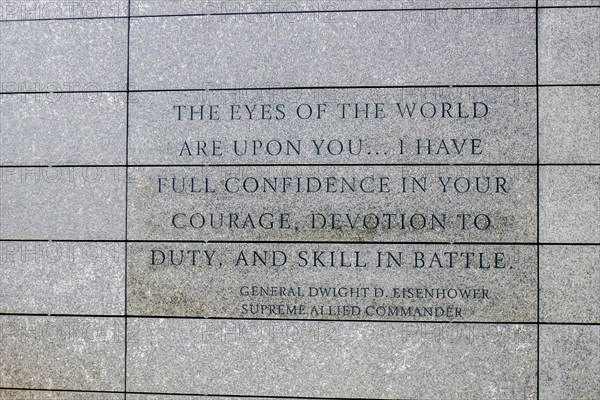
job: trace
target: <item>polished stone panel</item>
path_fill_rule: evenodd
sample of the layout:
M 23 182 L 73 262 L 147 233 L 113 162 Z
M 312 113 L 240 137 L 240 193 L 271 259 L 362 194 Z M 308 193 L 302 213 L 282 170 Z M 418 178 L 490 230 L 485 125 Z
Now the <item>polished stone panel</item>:
M 573 399 L 592 400 L 600 398 L 600 387 L 597 383 L 597 379 L 600 372 L 600 326 L 572 326 L 551 325 L 540 327 L 540 400 L 569 400 Z
M 124 400 L 124 394 L 97 393 L 89 392 L 77 392 L 55 391 L 50 391 L 42 390 L 38 391 L 28 390 L 8 390 L 0 389 L 0 399 L 5 400 Z
M 7 22 L 0 24 L 0 47 L 2 54 L 0 61 L 0 79 L 2 92 L 59 92 L 111 90 L 126 90 L 127 74 L 127 24 L 122 20 L 102 19 L 98 20 Z
M 600 166 L 545 166 L 540 168 L 540 241 L 555 243 L 600 243 L 600 225 L 597 218 L 600 214 Z
M 598 84 L 600 80 L 600 8 L 556 8 L 539 10 L 539 71 L 540 83 L 547 84 Z
M 103 18 L 112 17 L 126 17 L 128 14 L 128 0 L 79 0 L 75 1 L 71 0 L 3 0 L 0 4 L 0 20 L 10 21 L 57 19 Z
M 540 320 L 544 322 L 567 323 L 600 323 L 600 263 L 600 246 L 541 246 L 540 251 Z
M 535 24 L 534 11 L 529 9 L 506 12 L 499 17 L 496 10 L 477 10 L 467 13 L 457 10 L 447 12 L 441 20 L 435 11 L 407 11 L 392 13 L 341 13 L 332 21 L 320 21 L 306 16 L 291 24 L 283 14 L 256 15 L 252 20 L 230 16 L 211 16 L 139 19 L 132 26 L 131 45 L 131 79 L 139 89 L 169 89 L 343 86 L 404 85 L 535 84 Z M 189 40 L 198 36 L 203 40 Z
M 65 389 L 107 391 L 122 391 L 124 387 L 124 318 L 100 318 L 17 316 L 0 316 L 0 381 L 3 387 L 11 388 L 52 389 L 56 390 Z
M 126 156 L 125 152 L 126 136 L 126 94 L 102 93 L 57 93 L 45 94 L 0 95 L 0 165 L 62 165 L 66 164 L 85 165 L 124 165 Z
M 600 113 L 596 112 L 600 102 L 600 87 L 596 86 L 582 87 L 546 87 L 540 88 L 540 162 L 545 163 L 600 163 Z
M 35 240 L 39 239 L 102 240 L 114 240 L 125 239 L 125 170 L 121 168 L 78 167 L 56 168 L 39 168 L 35 167 L 19 168 L 7 167 L 0 169 L 0 200 L 2 204 L 0 211 L 0 238 L 5 239 L 18 239 Z
M 338 11 L 367 10 L 400 10 L 413 9 L 474 8 L 487 7 L 495 8 L 508 7 L 535 7 L 535 0 L 396 0 L 336 0 L 314 1 L 309 0 L 293 1 L 280 1 L 276 2 L 267 0 L 218 2 L 214 1 L 182 0 L 132 0 L 132 15 L 177 15 L 195 13 L 215 14 L 220 13 L 243 13 L 247 14 L 271 12 L 315 12 Z M 336 15 L 329 15 L 325 18 L 335 19 Z
M 600 6 L 600 0 L 538 0 L 538 4 L 540 7 L 553 6 L 563 7 L 576 6 Z
M 124 313 L 125 267 L 125 247 L 124 243 L 40 242 L 3 242 L 0 245 L 0 312 L 6 313 L 83 314 L 103 314 L 116 315 Z
M 136 319 L 128 321 L 132 340 L 128 345 L 128 390 L 158 393 L 216 393 L 258 396 L 287 396 L 351 398 L 357 397 L 387 399 L 410 398 L 441 398 L 450 399 L 485 398 L 491 391 L 500 399 L 534 399 L 536 391 L 536 326 L 479 324 L 417 324 L 341 322 L 243 321 L 222 321 L 175 319 Z

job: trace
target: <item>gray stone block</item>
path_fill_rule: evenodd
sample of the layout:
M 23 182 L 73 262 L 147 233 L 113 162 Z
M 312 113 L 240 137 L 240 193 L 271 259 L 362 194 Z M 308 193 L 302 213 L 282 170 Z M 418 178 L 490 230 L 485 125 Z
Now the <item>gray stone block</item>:
M 540 241 L 546 243 L 600 243 L 600 166 L 542 166 L 540 170 Z
M 317 21 L 308 14 L 293 23 L 282 14 L 256 15 L 251 19 L 229 16 L 217 16 L 139 19 L 133 24 L 131 38 L 131 79 L 139 89 L 179 89 L 300 86 L 304 87 L 317 86 L 425 85 L 535 84 L 535 10 L 512 10 L 498 14 L 496 10 L 447 11 L 442 18 L 433 11 L 417 11 L 382 13 L 341 13 L 332 21 Z M 199 37 L 203 40 L 189 40 Z
M 34 240 L 38 239 L 105 240 L 114 240 L 125 239 L 125 169 L 89 167 L 47 168 L 11 168 L 0 168 L 0 237 L 4 239 L 19 239 Z
M 91 243 L 71 242 L 67 243 L 49 242 L 0 242 L 0 312 L 6 313 L 55 314 L 111 314 L 116 315 L 124 313 L 124 300 L 125 248 L 124 244 L 110 243 Z
M 539 7 L 546 6 L 600 6 L 600 0 L 539 0 Z
M 600 246 L 541 246 L 540 251 L 540 320 L 544 322 L 577 323 L 600 323 L 600 261 Z
M 77 93 L 61 94 L 50 94 L 8 95 L 0 96 L 0 164 L 9 165 L 112 164 L 125 165 L 126 129 L 126 113 L 125 94 L 100 93 L 90 94 Z
M 196 0 L 132 0 L 132 15 L 177 15 L 193 13 L 205 13 L 209 14 L 222 13 L 237 13 L 315 11 L 374 10 L 382 10 L 428 8 L 454 8 L 459 7 L 463 8 L 480 7 L 535 7 L 535 0 L 410 0 L 364 0 L 288 1 L 275 2 L 267 0 L 251 1 L 219 2 L 200 2 Z
M 154 394 L 150 395 L 146 394 L 128 394 L 127 398 L 130 400 L 279 400 L 278 398 L 268 397 L 270 398 L 252 397 L 241 397 L 237 396 L 233 397 L 227 396 L 218 396 L 218 397 L 202 395 L 203 396 L 192 396 L 178 395 L 174 396 L 170 395 L 160 395 Z M 314 400 L 320 400 L 322 399 L 314 398 Z
M 0 380 L 2 387 L 30 389 L 43 388 L 57 390 L 65 389 L 111 391 L 124 391 L 124 318 L 114 318 L 40 317 L 26 316 L 0 316 Z
M 55 391 L 11 390 L 0 389 L 0 399 L 5 400 L 124 400 L 124 394 L 97 393 L 91 392 L 77 392 Z
M 539 75 L 540 83 L 549 84 L 598 84 L 600 80 L 600 8 L 583 8 L 575 9 L 561 8 L 559 9 L 543 9 L 539 11 Z
M 248 321 L 222 321 L 175 319 L 135 319 L 129 320 L 130 331 L 135 333 L 128 345 L 128 390 L 158 393 L 212 393 L 247 396 L 286 396 L 390 399 L 411 398 L 478 399 L 482 398 L 511 399 L 534 399 L 536 395 L 536 326 L 472 324 L 417 324 L 336 322 Z
M 600 326 L 576 326 L 542 325 L 540 329 L 540 400 L 594 400 L 600 398 L 600 387 L 597 383 L 600 372 Z
M 540 92 L 540 163 L 600 163 L 600 114 L 596 112 L 597 106 L 600 102 L 600 87 L 541 87 Z
M 103 19 L 98 20 L 10 22 L 0 24 L 0 48 L 3 55 L 0 61 L 0 79 L 2 92 L 38 92 L 77 91 L 122 90 L 126 89 L 127 79 L 127 23 L 122 20 Z
M 11 0 L 3 0 L 0 4 L 0 19 L 9 21 L 30 20 L 50 19 L 57 18 L 63 19 L 80 18 L 102 18 L 118 16 L 127 16 L 128 12 L 128 0 L 80 0 L 76 1 L 66 0 L 37 0 L 33 1 Z

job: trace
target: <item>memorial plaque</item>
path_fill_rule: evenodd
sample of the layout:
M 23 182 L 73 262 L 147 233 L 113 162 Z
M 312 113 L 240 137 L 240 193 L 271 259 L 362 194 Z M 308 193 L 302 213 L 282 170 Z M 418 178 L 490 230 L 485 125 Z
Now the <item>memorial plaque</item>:
M 598 400 L 600 367 L 600 3 L 596 0 L 366 0 L 286 1 L 120 0 L 0 0 L 0 400 L 400 399 Z

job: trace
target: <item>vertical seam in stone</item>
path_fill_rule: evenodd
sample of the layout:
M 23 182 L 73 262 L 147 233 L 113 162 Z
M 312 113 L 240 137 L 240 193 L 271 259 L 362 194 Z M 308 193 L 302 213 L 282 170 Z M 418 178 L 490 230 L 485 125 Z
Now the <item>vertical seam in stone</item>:
M 535 19 L 535 32 L 536 48 L 535 53 L 536 67 L 536 165 L 536 204 L 537 208 L 536 217 L 536 253 L 537 275 L 537 311 L 536 336 L 537 341 L 536 362 L 536 399 L 540 400 L 540 126 L 539 109 L 540 103 L 539 94 L 540 96 L 539 67 L 539 0 L 536 0 Z
M 127 66 L 126 101 L 126 138 L 125 163 L 125 235 L 124 292 L 124 384 L 123 388 L 124 392 L 124 399 L 127 400 L 127 374 L 128 340 L 128 289 L 127 285 L 128 277 L 128 193 L 129 171 L 129 115 L 130 93 L 130 48 L 131 26 L 131 0 L 127 0 Z

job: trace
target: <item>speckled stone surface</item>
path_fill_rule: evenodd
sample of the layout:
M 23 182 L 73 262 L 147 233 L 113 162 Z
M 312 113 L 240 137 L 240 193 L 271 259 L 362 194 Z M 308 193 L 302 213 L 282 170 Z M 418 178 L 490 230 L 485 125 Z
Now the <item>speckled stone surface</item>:
M 560 8 L 558 9 L 543 9 L 539 11 L 539 69 L 540 83 L 547 84 L 597 84 L 600 80 L 600 8 L 582 8 L 576 9 Z
M 131 400 L 343 398 L 478 400 L 595 400 L 600 398 L 599 259 L 600 167 L 568 164 L 600 163 L 598 87 L 541 85 L 600 84 L 600 8 L 598 0 L 330 0 L 324 1 L 70 0 L 0 1 L 0 240 L 0 326 L 0 400 L 124 400 L 126 389 Z M 176 119 L 176 106 L 217 105 L 224 116 L 238 104 L 236 118 L 196 121 Z M 402 118 L 396 103 L 439 110 L 435 117 Z M 456 117 L 457 107 L 471 111 L 485 103 L 485 118 Z M 439 154 L 416 154 L 415 138 L 427 139 Z M 357 118 L 339 118 L 339 104 L 358 105 Z M 319 120 L 294 115 L 299 109 L 326 110 Z M 491 179 L 491 190 L 478 194 L 476 178 Z M 75 168 L 64 164 L 99 164 L 103 167 Z M 473 140 L 482 140 L 475 152 L 468 152 Z M 211 213 L 218 227 L 209 228 Z
M 100 314 L 117 315 L 124 313 L 124 303 L 125 245 L 121 243 L 91 243 L 71 242 L 67 243 L 31 242 L 0 242 L 0 267 L 2 271 L 0 275 L 0 313 L 87 314 Z
M 600 163 L 600 115 L 597 110 L 600 99 L 600 87 L 541 87 L 540 92 L 540 162 L 545 163 Z
M 48 391 L 18 390 L 6 390 L 0 389 L 0 399 L 3 400 L 124 400 L 124 394 L 97 393 L 89 392 L 82 392 Z
M 129 321 L 129 329 L 135 333 L 128 345 L 128 390 L 132 391 L 235 394 L 255 396 L 278 396 L 333 397 L 394 399 L 403 398 L 438 398 L 451 399 L 484 398 L 492 392 L 499 399 L 535 399 L 536 383 L 536 366 L 535 362 L 536 326 L 510 325 L 360 323 L 245 321 L 214 321 L 167 319 L 137 319 Z
M 168 395 L 164 395 L 132 394 L 128 394 L 127 398 L 130 400 L 287 400 L 286 398 L 278 397 L 260 397 L 220 396 L 216 397 L 203 395 L 204 396 L 190 396 L 180 395 L 174 396 Z M 317 397 L 313 397 L 312 400 L 327 400 L 325 399 L 321 399 Z
M 305 90 L 136 93 L 130 108 L 129 159 L 131 164 L 167 164 L 328 163 L 536 163 L 535 88 L 416 88 L 411 89 L 325 90 Z M 199 115 L 190 121 L 191 105 L 197 113 L 203 104 L 207 112 L 210 105 L 220 120 L 198 120 Z M 310 109 L 316 116 L 306 119 Z M 199 151 L 199 139 L 204 147 Z M 257 151 L 246 151 L 246 146 Z
M 76 1 L 70 0 L 3 0 L 0 3 L 0 19 L 9 21 L 24 20 L 34 20 L 58 18 L 64 19 L 81 18 L 101 18 L 118 16 L 125 17 L 128 13 L 128 0 L 80 0 Z
M 594 400 L 600 398 L 600 387 L 597 383 L 600 372 L 600 326 L 551 326 L 540 326 L 540 399 L 547 400 Z
M 531 7 L 535 6 L 535 0 L 404 0 L 335 0 L 317 1 L 311 0 L 289 1 L 256 0 L 252 1 L 242 0 L 218 2 L 214 1 L 182 0 L 132 0 L 132 15 L 174 15 L 190 13 L 243 13 L 277 11 L 283 12 L 290 11 L 368 10 L 429 8 L 512 7 L 526 6 Z
M 538 4 L 540 7 L 547 6 L 600 6 L 600 0 L 539 0 Z
M 4 239 L 78 239 L 115 240 L 124 239 L 125 231 L 125 176 L 124 169 L 114 168 L 69 168 L 0 168 L 0 201 L 2 205 L 0 209 L 0 237 Z
M 600 246 L 541 246 L 540 251 L 540 320 L 544 322 L 571 323 L 600 323 Z
M 103 19 L 99 20 L 8 22 L 0 24 L 0 47 L 2 54 L 0 61 L 0 79 L 2 92 L 36 92 L 122 90 L 126 88 L 127 77 L 127 24 L 120 20 Z
M 542 166 L 540 170 L 540 233 L 540 242 L 567 243 L 600 243 L 600 225 L 597 218 L 600 214 L 600 166 Z
M 0 316 L 0 382 L 4 388 L 30 388 L 68 389 L 114 391 L 123 391 L 124 385 L 124 318 L 84 318 L 74 317 Z
M 286 400 L 285 398 L 271 397 L 266 398 L 262 397 L 243 397 L 237 396 L 233 397 L 229 396 L 220 396 L 216 397 L 203 395 L 204 396 L 191 396 L 179 395 L 175 396 L 167 395 L 158 395 L 136 394 L 128 394 L 127 398 L 130 400 Z M 314 398 L 314 400 L 323 400 L 318 398 Z
M 126 125 L 126 113 L 125 94 L 103 93 L 58 93 L 54 94 L 4 95 L 0 96 L 0 165 L 17 165 L 112 164 L 121 165 L 125 164 Z
M 348 241 L 425 241 L 524 242 L 535 240 L 536 184 L 535 167 L 520 166 L 516 167 L 399 167 L 391 170 L 387 167 L 220 167 L 130 168 L 129 203 L 129 238 L 139 240 L 159 240 L 166 238 L 184 240 L 261 240 Z M 425 178 L 424 190 L 413 189 L 411 177 Z M 479 187 L 484 190 L 490 177 L 488 193 L 476 193 L 476 176 L 483 177 Z M 350 192 L 341 178 L 356 179 L 354 192 Z M 372 193 L 356 192 L 356 182 L 364 182 L 364 188 Z M 277 182 L 265 183 L 262 177 L 279 178 Z M 185 192 L 178 193 L 180 185 L 184 181 Z M 284 181 L 289 183 L 284 192 Z M 192 176 L 195 182 L 192 194 Z M 307 193 L 309 181 L 311 193 Z
M 146 315 L 248 318 L 300 318 L 317 319 L 457 321 L 535 322 L 537 313 L 537 272 L 534 247 L 413 245 L 409 246 L 378 245 L 272 244 L 233 244 L 153 243 L 149 244 L 130 244 L 128 252 L 128 311 L 136 315 Z M 434 307 L 435 315 L 428 315 L 423 307 Z M 430 297 L 425 297 L 425 288 L 432 290 Z M 450 265 L 449 251 L 456 253 Z M 263 264 L 256 256 L 269 259 Z M 467 263 L 467 252 L 473 253 Z
M 435 12 L 365 13 L 340 13 L 334 21 L 323 22 L 307 17 L 290 24 L 282 14 L 255 15 L 252 21 L 230 16 L 218 16 L 139 19 L 133 24 L 131 35 L 131 78 L 140 89 L 159 89 L 170 88 L 189 89 L 213 87 L 235 88 L 239 87 L 404 85 L 409 84 L 431 85 L 476 84 L 535 84 L 535 24 L 534 11 L 514 10 L 499 18 L 495 10 L 476 10 L 469 13 L 449 11 L 446 19 L 441 22 Z M 189 40 L 200 36 L 203 40 Z

